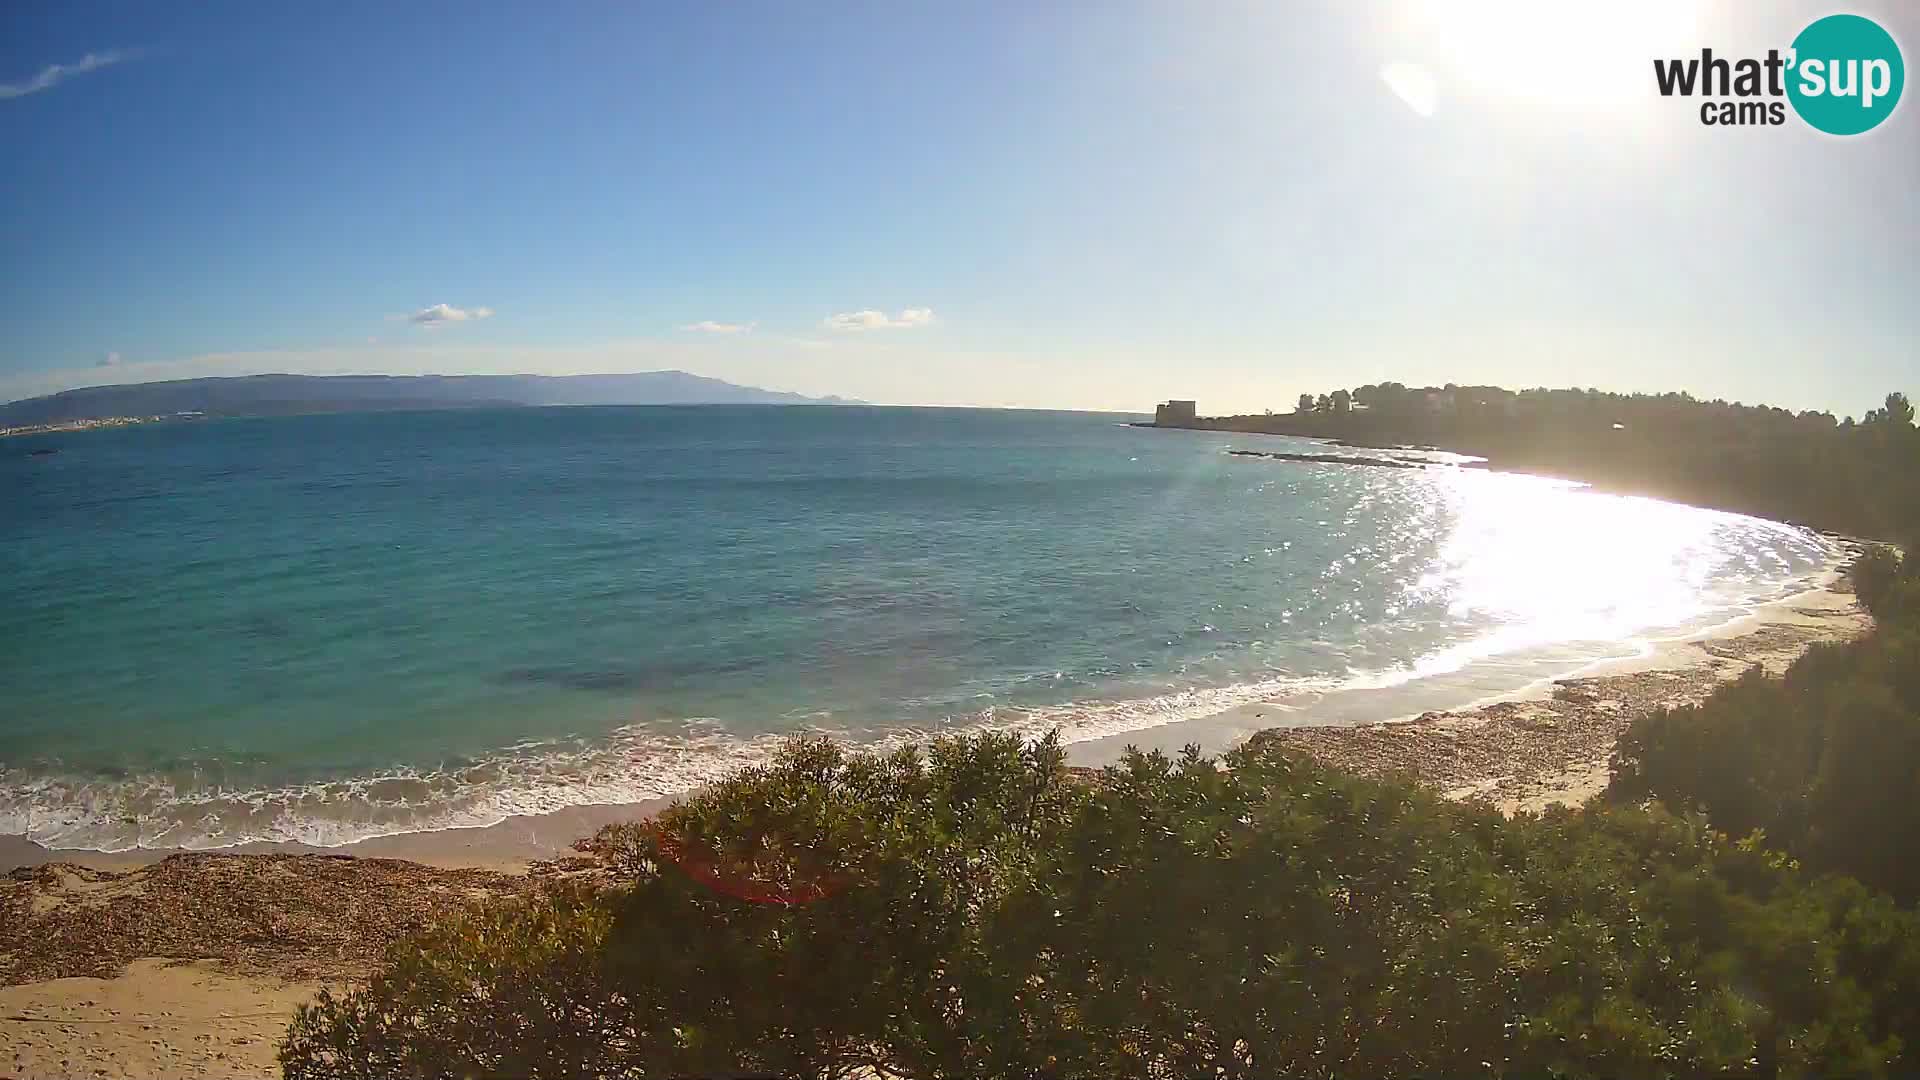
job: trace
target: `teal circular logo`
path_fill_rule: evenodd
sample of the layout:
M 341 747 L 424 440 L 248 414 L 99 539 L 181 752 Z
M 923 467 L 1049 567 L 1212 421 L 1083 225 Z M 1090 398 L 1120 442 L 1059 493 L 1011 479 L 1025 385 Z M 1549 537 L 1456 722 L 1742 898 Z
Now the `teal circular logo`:
M 1812 127 L 1833 135 L 1856 135 L 1874 128 L 1890 115 L 1899 101 L 1904 83 L 1904 66 L 1900 50 L 1889 33 L 1872 20 L 1853 14 L 1838 14 L 1819 19 L 1805 28 L 1793 41 L 1787 90 L 1793 109 Z

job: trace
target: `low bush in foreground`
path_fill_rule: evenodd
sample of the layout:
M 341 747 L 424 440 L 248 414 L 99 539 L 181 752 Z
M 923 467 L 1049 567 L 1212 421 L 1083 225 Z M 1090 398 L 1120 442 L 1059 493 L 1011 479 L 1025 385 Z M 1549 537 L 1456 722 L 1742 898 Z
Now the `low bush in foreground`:
M 1215 761 L 1136 755 L 1088 780 L 1068 776 L 1058 744 L 982 735 L 877 757 L 805 740 L 645 825 L 612 827 L 593 841 L 620 883 L 606 890 L 565 889 L 531 904 L 480 914 L 399 949 L 367 989 L 302 1010 L 280 1053 L 289 1078 L 563 1076 L 667 1077 L 759 1072 L 798 1077 L 1063 1077 L 1896 1075 L 1920 1070 L 1920 931 L 1913 915 L 1850 880 L 1808 880 L 1784 857 L 1656 808 L 1600 807 L 1511 820 L 1403 784 L 1356 779 L 1257 743 Z
M 1920 899 L 1920 760 L 1920 562 L 1879 548 L 1859 560 L 1851 573 L 1857 593 L 1878 624 L 1871 634 L 1855 642 L 1814 646 L 1780 678 L 1768 677 L 1756 669 L 1696 706 L 1659 710 L 1635 722 L 1620 740 L 1613 759 L 1612 796 L 1625 801 L 1654 797 L 1673 807 L 1700 808 L 1715 827 L 1739 836 L 1762 830 L 1767 843 L 1789 852 L 1815 870 L 1852 875 L 1908 904 Z

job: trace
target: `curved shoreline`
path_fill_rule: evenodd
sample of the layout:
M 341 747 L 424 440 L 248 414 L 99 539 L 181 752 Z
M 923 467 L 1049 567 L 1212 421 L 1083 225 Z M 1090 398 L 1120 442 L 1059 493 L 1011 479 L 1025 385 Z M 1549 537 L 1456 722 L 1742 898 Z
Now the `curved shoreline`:
M 1232 701 L 1234 690 L 1168 696 L 1165 712 L 1173 719 L 1080 738 L 1066 747 L 1074 765 L 1094 767 L 1117 760 L 1128 746 L 1175 753 L 1190 742 L 1213 754 L 1256 737 L 1280 739 L 1356 772 L 1404 772 L 1451 793 L 1478 793 L 1505 799 L 1503 792 L 1538 789 L 1577 792 L 1595 789 L 1591 774 L 1633 712 L 1605 721 L 1583 713 L 1555 732 L 1533 732 L 1525 725 L 1567 708 L 1567 689 L 1595 680 L 1635 676 L 1641 681 L 1621 692 L 1650 707 L 1697 699 L 1737 668 L 1715 672 L 1706 645 L 1740 641 L 1750 632 L 1798 623 L 1802 630 L 1768 630 L 1776 647 L 1783 635 L 1801 641 L 1793 655 L 1815 640 L 1836 640 L 1863 632 L 1869 621 L 1856 613 L 1851 594 L 1834 591 L 1848 550 L 1841 547 L 1814 587 L 1752 605 L 1751 610 L 1714 624 L 1661 637 L 1624 639 L 1615 655 L 1598 657 L 1569 643 L 1471 659 L 1455 668 L 1413 677 L 1376 679 L 1330 690 L 1289 688 L 1223 706 L 1215 692 Z M 219 854 L 305 853 L 406 859 L 430 865 L 520 869 L 535 861 L 566 857 L 574 841 L 609 823 L 650 816 L 680 795 L 577 805 L 540 813 L 507 815 L 490 823 L 392 832 L 333 846 L 286 840 L 255 840 L 216 848 L 138 847 L 115 851 L 46 846 L 18 834 L 0 835 L 0 868 L 64 862 L 104 869 L 146 865 L 178 853 Z M 1526 768 L 1500 771 L 1501 753 L 1525 745 Z M 1416 748 L 1409 731 L 1448 731 L 1447 740 Z M 1541 778 L 1542 760 L 1568 775 L 1553 784 Z M 1751 643 L 1713 647 L 1756 652 L 1766 651 Z M 1811 620 L 1794 612 L 1808 607 L 1827 613 Z M 1379 741 L 1388 729 L 1396 739 Z
M 1849 593 L 1826 587 L 1782 600 L 1714 632 L 1666 643 L 1647 656 L 1600 662 L 1531 693 L 1459 710 L 1427 713 L 1410 720 L 1333 729 L 1281 728 L 1253 736 L 1303 751 L 1340 768 L 1364 775 L 1409 777 L 1452 798 L 1483 799 L 1507 813 L 1538 812 L 1552 805 L 1576 806 L 1605 790 L 1609 780 L 1609 758 L 1618 739 L 1635 719 L 1659 708 L 1695 704 L 1755 666 L 1776 676 L 1815 643 L 1847 641 L 1868 633 L 1874 623 Z
M 352 984 L 388 941 L 446 908 L 480 897 L 518 895 L 545 877 L 576 872 L 571 844 L 606 823 L 650 816 L 669 803 L 576 808 L 479 828 L 394 835 L 329 850 L 274 843 L 188 854 L 149 850 L 115 854 L 54 851 L 0 837 L 0 865 L 45 864 L 0 878 L 0 925 L 15 923 L 16 936 L 0 935 L 0 1049 L 11 1048 L 16 1064 L 79 1058 L 117 1072 L 188 1071 L 204 1074 L 270 1073 L 275 1043 L 295 1007 L 324 985 Z M 1489 703 L 1388 722 L 1280 727 L 1288 702 L 1258 702 L 1216 716 L 1074 745 L 1069 754 L 1082 765 L 1110 743 L 1189 742 L 1208 725 L 1212 737 L 1276 739 L 1353 772 L 1408 775 L 1455 798 L 1484 798 L 1511 812 L 1584 801 L 1607 783 L 1606 755 L 1631 719 L 1647 709 L 1696 700 L 1753 665 L 1782 669 L 1813 643 L 1857 637 L 1873 625 L 1841 582 L 1831 580 L 1710 628 L 1654 644 L 1636 655 L 1596 661 Z M 277 928 L 269 945 L 243 932 L 263 921 Z
M 1872 624 L 1835 567 L 1813 587 L 1755 605 L 1753 610 L 1709 627 L 1647 640 L 1633 654 L 1587 660 L 1516 688 L 1499 690 L 1442 708 L 1396 708 L 1390 698 L 1375 691 L 1344 691 L 1335 710 L 1325 703 L 1278 699 L 1254 703 L 1205 718 L 1069 747 L 1076 764 L 1098 765 L 1117 760 L 1128 744 L 1173 754 L 1189 743 L 1214 754 L 1254 738 L 1278 739 L 1345 767 L 1374 774 L 1401 772 L 1449 791 L 1468 785 L 1485 788 L 1505 775 L 1492 771 L 1464 778 L 1420 764 L 1416 758 L 1398 754 L 1399 768 L 1371 760 L 1365 750 L 1385 734 L 1397 737 L 1433 727 L 1451 731 L 1446 747 L 1461 743 L 1460 734 L 1498 716 L 1554 710 L 1556 702 L 1579 697 L 1590 686 L 1633 690 L 1609 728 L 1622 728 L 1634 716 L 1657 707 L 1694 702 L 1756 662 L 1778 671 L 1815 642 L 1847 640 L 1865 634 Z M 1310 706 L 1321 714 L 1316 718 L 1301 715 Z M 1491 734 L 1464 741 L 1485 741 Z
M 217 667 L 250 679 L 226 712 L 176 714 L 196 696 L 154 693 L 157 734 L 102 753 L 90 721 L 61 725 L 61 693 L 28 702 L 61 737 L 42 741 L 31 727 L 14 769 L 0 771 L 0 830 L 62 849 L 155 858 L 133 849 L 242 850 L 249 840 L 347 851 L 371 837 L 484 831 L 584 804 L 618 808 L 693 789 L 771 752 L 766 731 L 829 724 L 847 740 L 882 745 L 976 727 L 1036 735 L 1058 725 L 1075 743 L 1150 738 L 1153 729 L 1281 699 L 1324 703 L 1299 713 L 1315 722 L 1363 722 L 1519 692 L 1534 679 L 1628 651 L 1649 622 L 1676 629 L 1733 614 L 1805 582 L 1832 559 L 1832 547 L 1801 530 L 1674 506 L 1628 506 L 1564 493 L 1564 484 L 1515 484 L 1462 474 L 1413 483 L 1407 513 L 1372 509 L 1367 485 L 1401 489 L 1400 478 L 1376 476 L 1329 504 L 1342 512 L 1299 515 L 1282 495 L 1283 520 L 1222 516 L 1226 502 L 1196 502 L 1179 517 L 1142 516 L 1146 552 L 1177 548 L 1180 533 L 1194 532 L 1205 560 L 1102 568 L 1121 607 L 1069 605 L 1039 621 L 993 622 L 1056 605 L 1051 584 L 986 593 L 959 614 L 992 648 L 921 643 L 928 615 L 904 606 L 882 647 L 839 659 L 825 627 L 786 625 L 815 613 L 802 602 L 780 617 L 781 635 L 746 643 L 761 670 L 651 663 L 640 645 L 611 634 L 606 649 L 635 657 L 544 669 L 507 667 L 470 638 L 418 637 L 432 680 L 367 680 L 366 698 L 329 696 L 334 682 L 357 674 L 337 644 L 299 646 L 329 681 L 276 688 L 284 657 L 278 644 Z M 1217 439 L 1188 441 L 1195 470 L 1236 478 L 1222 492 L 1252 503 L 1270 480 L 1214 459 Z M 252 737 L 266 690 L 287 701 L 286 717 L 313 721 L 316 741 Z M 932 678 L 886 672 L 895 639 L 932 658 Z M 56 663 L 84 649 L 36 654 L 68 685 L 92 694 L 86 666 Z M 830 666 L 784 665 L 789 639 L 819 638 Z M 503 689 L 485 680 L 502 671 L 544 671 L 554 687 Z M 1634 539 L 1619 556 L 1577 542 L 1618 527 Z M 656 693 L 639 680 L 657 666 L 687 680 Z M 859 590 L 862 606 L 904 587 L 884 584 Z M 1010 587 L 1014 567 L 988 566 L 986 580 Z M 944 691 L 925 700 L 901 697 L 929 680 Z M 143 705 L 115 709 L 115 725 L 140 718 Z M 1356 708 L 1351 689 L 1389 688 Z M 1290 555 L 1293 535 L 1322 536 Z M 1049 646 L 1034 653 L 1009 649 L 1030 640 Z M 1101 513 L 1098 528 L 1136 515 Z M 734 644 L 698 653 L 726 658 Z M 726 721 L 684 718 L 708 710 Z M 334 730 L 343 715 L 361 727 Z

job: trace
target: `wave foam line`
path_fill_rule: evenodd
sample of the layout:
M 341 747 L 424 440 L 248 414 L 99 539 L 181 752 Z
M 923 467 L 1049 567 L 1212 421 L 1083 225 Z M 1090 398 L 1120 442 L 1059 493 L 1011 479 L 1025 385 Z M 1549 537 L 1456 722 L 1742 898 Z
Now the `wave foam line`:
M 628 804 L 681 794 L 770 759 L 787 734 L 744 737 L 727 733 L 717 720 L 684 721 L 677 733 L 626 727 L 599 741 L 563 747 L 528 743 L 459 767 L 424 770 L 398 768 L 376 775 L 254 790 L 185 790 L 162 776 L 103 779 L 29 773 L 0 766 L 0 834 L 21 835 L 48 847 L 114 852 L 158 848 L 214 849 L 261 841 L 336 847 L 384 835 L 492 826 L 508 819 L 582 806 Z M 864 733 L 812 728 L 870 749 L 884 750 L 943 734 L 1000 730 L 1033 738 L 1055 729 L 1071 744 L 1212 716 L 1253 702 L 1340 690 L 1383 689 L 1454 672 L 1490 657 L 1549 642 L 1510 626 L 1393 668 L 1318 678 L 1281 677 L 1221 687 L 1186 689 L 1134 700 L 1081 702 L 1039 707 L 995 706 L 937 724 Z M 1829 543 L 1830 561 L 1810 576 L 1780 583 L 1733 606 L 1740 618 L 1754 605 L 1831 583 L 1846 552 Z M 1646 644 L 1628 636 L 1615 644 Z

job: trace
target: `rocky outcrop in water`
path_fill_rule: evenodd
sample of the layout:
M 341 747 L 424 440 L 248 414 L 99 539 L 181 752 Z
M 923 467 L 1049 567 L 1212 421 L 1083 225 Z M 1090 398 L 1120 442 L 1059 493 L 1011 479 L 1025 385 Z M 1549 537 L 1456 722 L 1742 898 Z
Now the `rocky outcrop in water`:
M 1235 449 L 1226 452 L 1232 456 L 1266 458 L 1275 460 L 1314 463 L 1367 466 L 1406 469 L 1421 469 L 1440 463 L 1411 458 L 1387 458 L 1266 452 Z

